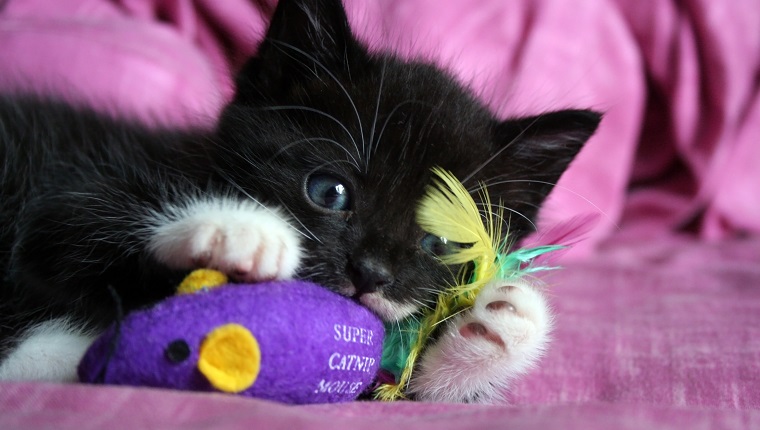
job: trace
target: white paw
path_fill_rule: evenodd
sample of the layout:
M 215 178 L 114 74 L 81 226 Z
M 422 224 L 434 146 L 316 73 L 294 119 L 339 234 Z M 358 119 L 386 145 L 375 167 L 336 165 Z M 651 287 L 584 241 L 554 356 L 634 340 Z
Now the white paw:
M 190 269 L 202 267 L 220 270 L 238 280 L 247 282 L 291 278 L 301 261 L 300 239 L 298 233 L 278 210 L 261 206 L 253 202 L 218 198 L 191 202 L 183 207 L 169 207 L 164 214 L 157 214 L 148 247 L 157 259 L 170 267 L 178 269 Z
M 515 378 L 527 372 L 540 358 L 548 343 L 552 320 L 548 305 L 540 291 L 523 279 L 501 281 L 486 285 L 477 298 L 473 308 L 452 319 L 443 330 L 439 339 L 425 351 L 410 383 L 410 392 L 416 394 L 418 399 L 426 401 L 481 403 L 496 403 L 504 401 L 507 388 Z
M 78 381 L 77 372 L 78 363 L 97 336 L 97 333 L 81 328 L 64 318 L 51 320 L 37 325 L 29 329 L 19 343 L 0 364 L 0 381 L 11 380 L 28 380 L 58 382 L 74 382 Z

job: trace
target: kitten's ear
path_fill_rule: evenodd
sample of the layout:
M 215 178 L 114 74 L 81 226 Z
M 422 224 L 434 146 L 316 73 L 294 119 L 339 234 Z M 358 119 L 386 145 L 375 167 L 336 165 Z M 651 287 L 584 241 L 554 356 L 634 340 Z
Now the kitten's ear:
M 496 146 L 492 161 L 486 165 L 482 174 L 486 181 L 498 184 L 488 189 L 499 196 L 513 212 L 507 215 L 511 218 L 510 228 L 515 237 L 530 232 L 539 208 L 556 183 L 586 142 L 596 130 L 601 119 L 601 114 L 587 110 L 564 110 L 521 119 L 504 121 L 494 126 L 494 133 Z M 489 178 L 499 178 L 492 182 Z
M 284 90 L 294 82 L 305 77 L 322 76 L 329 72 L 337 75 L 348 59 L 361 54 L 361 50 L 352 35 L 344 8 L 341 0 L 280 0 L 270 22 L 269 28 L 256 56 L 245 64 L 238 77 L 238 98 L 245 97 L 246 93 L 253 91 L 257 93 Z

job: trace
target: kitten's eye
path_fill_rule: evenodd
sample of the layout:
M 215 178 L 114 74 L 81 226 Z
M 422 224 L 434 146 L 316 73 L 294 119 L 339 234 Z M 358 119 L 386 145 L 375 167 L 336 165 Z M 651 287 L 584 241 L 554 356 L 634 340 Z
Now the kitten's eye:
M 441 256 L 450 254 L 459 249 L 466 247 L 467 246 L 456 242 L 450 241 L 443 237 L 436 236 L 431 234 L 426 234 L 421 241 L 421 246 L 423 250 L 434 256 Z
M 307 185 L 307 190 L 308 196 L 313 202 L 319 206 L 330 210 L 339 211 L 345 211 L 349 209 L 350 205 L 350 200 L 347 188 L 338 179 L 328 175 L 315 175 L 309 178 Z

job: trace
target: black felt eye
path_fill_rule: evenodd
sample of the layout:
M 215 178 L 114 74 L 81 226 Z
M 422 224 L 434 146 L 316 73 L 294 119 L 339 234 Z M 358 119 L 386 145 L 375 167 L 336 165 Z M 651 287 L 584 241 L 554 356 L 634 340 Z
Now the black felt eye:
M 190 355 L 190 348 L 186 341 L 178 339 L 173 341 L 165 348 L 164 353 L 166 359 L 172 363 L 178 364 L 186 360 Z
M 307 184 L 307 192 L 309 199 L 317 205 L 323 208 L 336 211 L 344 211 L 349 210 L 351 202 L 348 190 L 339 179 L 328 175 L 320 174 L 309 177 Z
M 423 250 L 434 256 L 439 256 L 448 255 L 458 250 L 471 247 L 471 244 L 464 244 L 448 240 L 448 239 L 430 234 L 426 234 L 422 239 L 420 245 Z

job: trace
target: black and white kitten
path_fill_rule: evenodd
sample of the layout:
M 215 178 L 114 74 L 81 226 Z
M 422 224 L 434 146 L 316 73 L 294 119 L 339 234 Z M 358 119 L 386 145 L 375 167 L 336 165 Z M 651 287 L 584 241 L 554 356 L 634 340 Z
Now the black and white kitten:
M 212 131 L 162 130 L 112 118 L 61 103 L 9 96 L 0 99 L 0 268 L 3 274 L 0 296 L 0 334 L 3 345 L 0 379 L 74 380 L 76 364 L 91 341 L 117 314 L 110 291 L 115 289 L 127 310 L 168 297 L 183 274 L 194 267 L 214 267 L 246 281 L 295 277 L 311 280 L 361 302 L 387 321 L 398 320 L 433 302 L 435 293 L 452 282 L 452 271 L 438 263 L 435 256 L 448 251 L 445 242 L 424 232 L 415 222 L 415 208 L 436 165 L 449 170 L 474 190 L 484 180 L 494 200 L 501 199 L 509 212 L 509 233 L 516 239 L 530 231 L 539 206 L 599 122 L 599 115 L 589 111 L 565 111 L 501 122 L 450 76 L 429 64 L 402 61 L 389 54 L 368 53 L 352 36 L 340 0 L 281 0 L 259 52 L 239 73 L 236 95 Z M 526 283 L 489 286 L 479 298 L 474 309 L 449 323 L 423 357 L 409 389 L 418 399 L 469 402 L 497 402 L 510 381 L 534 363 L 546 343 L 552 318 L 541 292 Z

